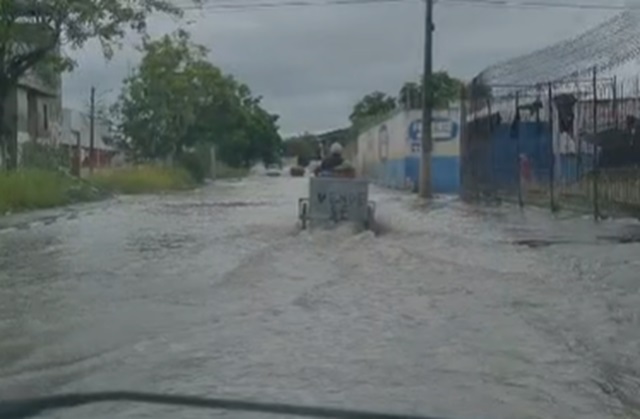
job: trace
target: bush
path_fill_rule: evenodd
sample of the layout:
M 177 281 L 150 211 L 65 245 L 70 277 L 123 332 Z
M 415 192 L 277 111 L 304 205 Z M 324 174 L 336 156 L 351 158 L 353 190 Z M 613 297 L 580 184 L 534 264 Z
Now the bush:
M 0 214 L 22 210 L 46 208 L 70 204 L 75 202 L 95 200 L 103 196 L 100 192 L 87 183 L 57 171 L 37 169 L 26 169 L 13 172 L 0 172 Z
M 186 170 L 197 183 L 202 183 L 209 174 L 209 159 L 202 155 L 198 153 L 192 152 L 187 152 L 182 155 L 179 160 L 179 164 Z
M 300 177 L 304 176 L 305 172 L 305 168 L 299 166 L 295 166 L 290 168 L 290 175 L 293 177 Z
M 189 189 L 195 186 L 195 181 L 189 172 L 185 169 L 181 168 L 144 165 L 124 168 L 101 170 L 88 177 L 90 182 L 104 189 L 115 193 L 128 194 L 137 194 Z

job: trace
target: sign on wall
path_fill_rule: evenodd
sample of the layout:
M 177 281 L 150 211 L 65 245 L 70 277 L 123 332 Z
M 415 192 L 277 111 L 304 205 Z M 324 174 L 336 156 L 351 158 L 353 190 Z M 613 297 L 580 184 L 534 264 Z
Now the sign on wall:
M 438 117 L 434 117 L 432 121 L 432 140 L 437 143 L 442 143 L 455 140 L 458 136 L 459 124 L 448 118 Z M 407 133 L 407 137 L 410 147 L 412 153 L 420 153 L 422 146 L 422 119 L 414 119 L 408 126 Z

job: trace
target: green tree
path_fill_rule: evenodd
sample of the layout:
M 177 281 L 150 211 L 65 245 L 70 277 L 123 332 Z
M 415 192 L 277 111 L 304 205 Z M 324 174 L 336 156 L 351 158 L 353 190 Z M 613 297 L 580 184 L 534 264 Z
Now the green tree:
M 107 58 L 111 57 L 115 48 L 129 28 L 144 34 L 148 14 L 155 11 L 167 12 L 173 15 L 180 15 L 180 9 L 167 0 L 0 0 L 0 123 L 5 120 L 5 104 L 12 90 L 16 87 L 19 80 L 30 72 L 49 72 L 55 74 L 73 67 L 74 63 L 70 58 L 61 54 L 63 47 L 80 48 L 90 39 L 98 39 Z M 17 165 L 17 145 L 12 140 L 7 145 L 9 156 L 8 166 L 14 169 Z M 0 134 L 1 138 L 6 138 L 4 124 L 0 124 L 4 127 Z
M 155 41 L 145 41 L 141 49 L 144 55 L 136 71 L 125 80 L 123 89 L 115 109 L 119 114 L 120 130 L 130 142 L 130 146 L 135 158 L 140 159 L 162 158 L 181 153 L 185 148 L 192 145 L 187 134 L 192 130 L 197 117 L 196 101 L 200 96 L 203 80 L 203 75 L 207 75 L 199 65 L 207 53 L 200 47 L 192 45 L 186 32 L 179 31 L 171 36 L 167 36 Z
M 380 91 L 376 91 L 365 96 L 354 105 L 352 112 L 349 118 L 352 124 L 360 123 L 369 118 L 383 115 L 392 111 L 396 108 L 396 102 L 394 98 Z
M 247 166 L 260 159 L 268 163 L 277 160 L 281 142 L 276 123 L 278 117 L 267 112 L 260 106 L 261 98 L 253 96 L 249 88 L 227 75 L 207 60 L 207 50 L 203 47 L 192 43 L 188 34 L 182 30 L 159 39 L 145 42 L 142 47 L 143 59 L 132 75 L 126 79 L 119 99 L 114 109 L 119 121 L 119 130 L 127 148 L 137 160 L 165 158 L 173 155 L 179 159 L 186 150 L 204 144 L 215 144 L 221 161 L 234 166 Z
M 432 103 L 435 108 L 442 108 L 447 107 L 450 103 L 460 99 L 461 93 L 464 83 L 460 80 L 452 77 L 445 71 L 434 72 L 430 82 Z M 422 82 L 418 83 L 414 82 L 406 82 L 399 91 L 399 104 L 406 109 L 422 109 L 423 98 Z

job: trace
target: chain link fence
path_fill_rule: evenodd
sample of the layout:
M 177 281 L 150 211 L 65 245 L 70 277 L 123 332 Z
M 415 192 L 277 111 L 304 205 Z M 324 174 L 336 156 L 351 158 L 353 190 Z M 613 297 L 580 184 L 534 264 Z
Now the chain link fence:
M 640 214 L 640 91 L 638 78 L 619 80 L 614 77 L 600 77 L 594 67 L 589 78 L 564 79 L 559 82 L 530 85 L 504 84 L 484 85 L 480 88 L 471 87 L 464 103 L 467 114 L 462 142 L 462 178 L 463 194 L 467 199 L 512 200 L 521 205 L 544 205 L 555 211 L 562 209 L 588 210 L 597 219 L 624 213 Z

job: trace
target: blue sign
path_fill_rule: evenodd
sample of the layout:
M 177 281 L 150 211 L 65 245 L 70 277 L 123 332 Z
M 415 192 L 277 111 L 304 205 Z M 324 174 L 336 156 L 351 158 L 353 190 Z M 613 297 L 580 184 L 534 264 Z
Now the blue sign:
M 432 138 L 434 142 L 444 142 L 454 140 L 458 134 L 458 124 L 450 119 L 439 117 L 434 117 L 432 120 Z M 407 135 L 411 148 L 411 152 L 419 152 L 421 149 L 422 133 L 422 119 L 415 119 L 408 126 Z

